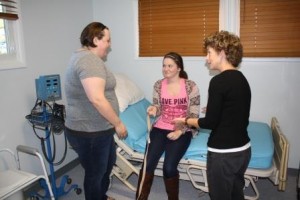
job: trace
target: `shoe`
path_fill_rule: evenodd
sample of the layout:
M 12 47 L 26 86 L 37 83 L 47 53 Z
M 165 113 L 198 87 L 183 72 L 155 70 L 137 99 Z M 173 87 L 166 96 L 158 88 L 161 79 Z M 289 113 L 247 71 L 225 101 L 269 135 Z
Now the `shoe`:
M 110 198 L 108 195 L 107 200 L 117 200 L 115 198 L 111 197 Z

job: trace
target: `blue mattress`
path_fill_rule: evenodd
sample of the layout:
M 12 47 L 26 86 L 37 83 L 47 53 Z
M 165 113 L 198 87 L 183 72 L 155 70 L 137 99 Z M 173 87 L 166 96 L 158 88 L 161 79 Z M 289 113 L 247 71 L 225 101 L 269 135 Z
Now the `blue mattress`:
M 148 100 L 144 99 L 134 104 L 129 106 L 124 112 L 120 113 L 120 117 L 126 126 L 128 131 L 128 137 L 124 140 L 127 145 L 132 149 L 137 152 L 144 153 L 146 144 L 147 132 L 147 124 L 146 117 L 147 115 L 146 110 L 150 103 Z M 252 154 L 251 159 L 249 165 L 250 168 L 263 169 L 269 169 L 272 165 L 272 161 L 274 150 L 274 146 L 271 129 L 268 124 L 264 123 L 251 121 L 248 127 L 248 133 L 251 140 Z M 196 137 L 192 139 L 191 143 L 184 157 L 186 159 L 205 161 L 207 152 L 207 141 L 211 130 L 205 129 L 200 129 L 199 133 Z

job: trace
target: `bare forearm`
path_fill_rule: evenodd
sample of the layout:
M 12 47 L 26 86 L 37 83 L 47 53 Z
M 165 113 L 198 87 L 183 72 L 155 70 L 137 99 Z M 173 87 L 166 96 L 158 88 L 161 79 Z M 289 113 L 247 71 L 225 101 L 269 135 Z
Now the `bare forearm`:
M 200 128 L 198 122 L 198 118 L 192 118 L 186 117 L 188 118 L 176 118 L 172 120 L 174 121 L 172 121 L 175 125 L 181 127 L 179 126 L 185 125 L 183 126 L 194 127 L 198 129 Z
M 197 129 L 200 128 L 198 122 L 198 118 L 186 118 L 185 121 L 186 124 L 191 127 L 196 127 Z

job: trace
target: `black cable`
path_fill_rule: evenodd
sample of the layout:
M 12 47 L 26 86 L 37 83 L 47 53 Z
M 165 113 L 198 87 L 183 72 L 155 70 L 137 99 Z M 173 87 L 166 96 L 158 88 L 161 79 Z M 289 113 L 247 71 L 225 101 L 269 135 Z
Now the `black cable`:
M 48 142 L 44 139 L 41 139 L 41 143 L 42 151 L 44 155 L 44 156 L 48 163 L 53 163 L 55 159 L 55 147 L 54 150 L 50 153 L 52 153 L 52 158 L 48 157 L 51 156 L 47 154 L 47 151 L 45 146 L 45 142 Z
M 45 139 L 45 140 L 49 138 L 50 134 L 46 135 L 46 137 L 41 137 L 37 134 L 36 129 L 37 129 L 34 124 L 32 125 L 34 134 L 39 138 L 37 139 L 43 140 L 41 139 Z
M 51 128 L 53 132 L 57 134 L 61 134 L 63 132 L 64 128 L 65 107 L 64 105 L 60 105 L 60 104 L 55 103 L 53 104 L 52 115 Z
M 65 144 L 65 148 L 64 153 L 62 159 L 58 162 L 53 164 L 56 166 L 59 165 L 65 160 L 67 152 L 67 139 L 65 134 L 64 133 Z
M 37 138 L 41 139 L 39 140 L 46 139 L 50 136 L 48 135 L 44 138 L 38 135 L 36 131 L 36 129 L 40 129 L 45 130 L 40 127 L 41 123 L 38 123 L 39 119 L 39 114 L 40 116 L 41 112 L 37 112 L 37 110 L 41 110 L 41 108 L 38 109 L 37 106 L 42 106 L 42 102 L 39 102 L 39 98 L 38 100 L 37 98 L 34 106 L 31 110 L 30 114 L 26 116 L 26 120 L 27 118 L 28 120 L 31 124 L 33 129 L 33 131 Z
M 33 108 L 32 109 L 30 114 L 25 117 L 31 124 L 33 128 L 34 133 L 39 140 L 40 138 L 43 153 L 46 160 L 54 165 L 58 165 L 62 163 L 65 159 L 67 152 L 67 141 L 65 133 L 64 135 L 65 143 L 65 147 L 63 155 L 60 161 L 54 163 L 56 155 L 56 143 L 54 134 L 60 134 L 63 132 L 64 128 L 65 106 L 57 104 L 53 100 L 53 108 L 47 101 L 37 99 Z M 48 156 L 47 151 L 44 143 L 51 139 L 50 138 L 51 133 L 52 135 L 53 145 L 52 156 L 51 158 Z M 38 136 L 36 129 L 44 130 L 47 133 L 45 137 Z

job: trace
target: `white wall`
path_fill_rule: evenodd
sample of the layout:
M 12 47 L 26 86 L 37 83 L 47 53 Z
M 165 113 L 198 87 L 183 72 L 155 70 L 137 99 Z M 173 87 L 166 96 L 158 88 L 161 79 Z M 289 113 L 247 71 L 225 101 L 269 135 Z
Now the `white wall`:
M 300 58 L 294 59 L 281 58 L 277 59 L 245 58 L 241 66 L 241 70 L 247 77 L 252 89 L 252 100 L 250 120 L 266 122 L 270 124 L 271 117 L 276 116 L 284 133 L 287 137 L 290 143 L 290 147 L 289 168 L 298 168 L 299 164 L 299 144 L 300 138 L 298 128 L 298 124 L 300 120 L 300 107 L 296 104 L 300 102 L 300 97 L 299 90 L 300 80 L 299 76 L 300 72 Z M 151 58 L 149 59 L 137 58 L 137 44 L 138 40 L 137 21 L 137 0 L 93 0 L 94 20 L 102 22 L 110 28 L 112 37 L 112 52 L 108 55 L 107 65 L 111 70 L 125 73 L 138 83 L 145 93 L 147 98 L 151 100 L 153 82 L 162 77 L 161 72 L 161 58 Z M 212 77 L 206 67 L 204 57 L 196 57 L 192 58 L 184 57 L 186 71 L 188 72 L 190 78 L 197 82 L 201 93 L 201 105 L 205 106 L 207 99 L 207 92 L 209 81 Z
M 64 82 L 64 72 L 72 52 L 79 47 L 79 40 L 80 34 L 84 26 L 92 20 L 92 1 L 88 0 L 74 0 L 54 1 L 27 0 L 21 2 L 21 17 L 23 26 L 26 60 L 26 68 L 0 71 L 0 89 L 1 93 L 0 102 L 0 147 L 7 147 L 13 149 L 19 144 L 24 144 L 41 149 L 41 145 L 25 117 L 30 112 L 34 105 L 36 100 L 35 87 L 35 79 L 41 75 L 60 74 L 62 83 Z M 57 154 L 57 161 L 62 157 L 62 153 L 64 149 L 64 138 L 61 136 L 56 136 Z M 60 167 L 73 160 L 76 156 L 73 150 L 69 149 L 65 161 Z M 24 165 L 36 171 L 41 171 L 32 160 L 36 159 L 27 159 Z M 39 132 L 41 136 L 44 136 L 44 132 Z M 60 101 L 57 103 L 64 103 L 64 101 Z

